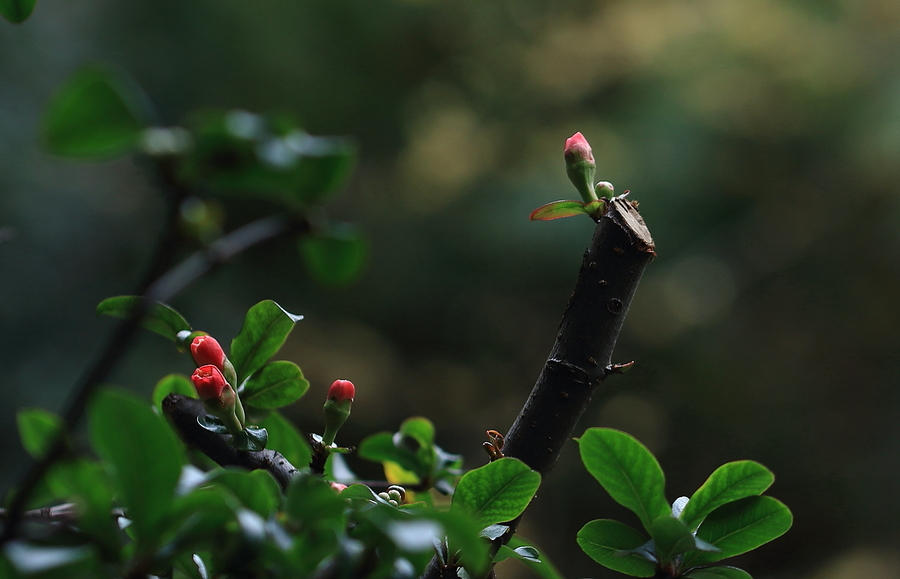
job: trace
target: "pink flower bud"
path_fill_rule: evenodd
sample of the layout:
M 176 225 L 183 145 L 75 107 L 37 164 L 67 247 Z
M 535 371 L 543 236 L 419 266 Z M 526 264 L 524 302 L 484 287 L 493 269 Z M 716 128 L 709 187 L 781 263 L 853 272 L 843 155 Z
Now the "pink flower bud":
M 231 388 L 220 370 L 215 366 L 211 364 L 207 364 L 197 368 L 191 377 L 192 381 L 199 396 L 203 400 L 221 400 L 226 387 L 230 392 Z
M 567 139 L 565 143 L 565 155 L 566 161 L 570 163 L 577 162 L 586 162 L 594 164 L 595 162 L 590 145 L 585 138 L 580 132 L 576 132 L 573 136 Z
M 327 399 L 329 400 L 333 400 L 338 403 L 346 401 L 352 402 L 355 396 L 355 387 L 352 382 L 345 380 L 335 380 L 328 390 Z
M 330 487 L 338 493 L 339 493 L 345 489 L 348 488 L 348 485 L 336 482 L 330 482 Z
M 224 364 L 226 356 L 222 348 L 214 337 L 207 335 L 201 335 L 194 338 L 190 345 L 191 353 L 195 363 L 199 366 L 212 365 L 222 371 Z
M 581 133 L 579 131 L 566 140 L 564 152 L 567 176 L 582 196 L 583 203 L 588 203 L 598 200 L 593 187 L 593 182 L 596 165 L 590 145 Z

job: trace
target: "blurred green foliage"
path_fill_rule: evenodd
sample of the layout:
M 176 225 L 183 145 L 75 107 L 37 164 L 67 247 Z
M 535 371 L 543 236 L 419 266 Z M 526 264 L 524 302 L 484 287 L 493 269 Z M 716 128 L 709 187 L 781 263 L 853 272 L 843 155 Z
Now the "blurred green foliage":
M 900 5 L 890 0 L 573 0 L 268 2 L 264 10 L 237 0 L 128 2 L 42 0 L 19 26 L 0 21 L 0 371 L 3 435 L 13 441 L 16 406 L 56 409 L 111 325 L 92 314 L 100 299 L 130 291 L 140 275 L 163 217 L 163 204 L 149 172 L 129 159 L 82 166 L 50 157 L 39 143 L 42 114 L 61 84 L 86 62 L 108 63 L 129 72 L 158 107 L 156 123 L 175 125 L 197 108 L 289 111 L 310 134 L 348 135 L 358 140 L 360 160 L 347 192 L 330 202 L 329 215 L 358 225 L 372 249 L 365 278 L 339 290 L 314 285 L 300 263 L 296 247 L 262 248 L 197 285 L 172 305 L 216 334 L 235 335 L 243 311 L 266 297 L 306 316 L 280 353 L 302 366 L 315 400 L 336 377 L 352 379 L 360 391 L 345 436 L 358 440 L 414 414 L 433 419 L 441 447 L 464 454 L 469 468 L 483 463 L 483 430 L 508 428 L 544 361 L 591 230 L 587 219 L 529 223 L 528 212 L 545 202 L 572 197 L 561 157 L 565 138 L 581 130 L 593 146 L 598 176 L 638 199 L 660 254 L 645 276 L 619 341 L 618 358 L 638 361 L 629 374 L 609 380 L 583 423 L 622 428 L 646 443 L 666 465 L 671 493 L 696 488 L 715 466 L 734 459 L 757 459 L 779 475 L 773 490 L 796 515 L 792 532 L 739 564 L 752 572 L 785 576 L 812 573 L 832 552 L 864 545 L 889 553 L 897 545 L 900 351 L 900 198 Z M 572 539 L 590 518 L 620 516 L 612 501 L 581 502 L 580 486 L 592 484 L 571 445 L 547 480 L 521 529 L 570 576 L 601 576 Z M 187 364 L 154 336 L 144 337 L 115 380 L 148 396 L 160 375 L 187 371 Z M 4 490 L 21 472 L 23 451 L 11 443 L 0 448 Z M 287 409 L 301 430 L 316 430 L 317 403 Z M 228 227 L 254 216 L 239 198 L 222 205 Z

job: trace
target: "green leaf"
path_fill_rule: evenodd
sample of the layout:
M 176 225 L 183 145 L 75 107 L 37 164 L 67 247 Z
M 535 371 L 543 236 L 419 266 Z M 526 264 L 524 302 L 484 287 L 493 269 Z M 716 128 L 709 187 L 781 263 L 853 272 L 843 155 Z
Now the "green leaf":
M 489 543 L 482 538 L 479 532 L 484 526 L 474 520 L 468 514 L 457 509 L 444 512 L 431 512 L 429 516 L 442 523 L 446 531 L 451 553 L 458 552 L 460 560 L 472 576 L 481 576 L 489 563 L 488 551 Z
M 401 425 L 398 434 L 402 437 L 408 437 L 413 439 L 422 447 L 431 448 L 434 444 L 435 429 L 432 422 L 426 418 L 422 417 L 412 417 L 404 421 Z
M 63 427 L 63 421 L 59 416 L 51 412 L 38 408 L 30 408 L 17 411 L 17 420 L 19 432 L 24 449 L 34 458 L 41 459 L 48 450 Z
M 639 531 L 625 524 L 612 520 L 600 519 L 589 522 L 578 532 L 576 540 L 581 549 L 596 562 L 605 567 L 624 574 L 637 577 L 652 577 L 656 571 L 655 563 L 631 551 L 637 549 L 647 541 L 646 537 Z
M 309 388 L 309 383 L 303 376 L 301 369 L 294 362 L 284 361 L 274 361 L 263 366 L 252 374 L 242 385 L 240 393 L 241 399 L 245 404 L 258 408 L 270 409 L 277 408 L 293 403 L 303 395 Z
M 649 533 L 651 522 L 658 517 L 671 512 L 664 496 L 664 475 L 656 459 L 648 449 L 633 437 L 623 432 L 607 428 L 589 428 L 578 441 L 582 460 L 588 470 L 614 500 L 637 514 L 643 526 Z
M 268 447 L 280 453 L 292 464 L 298 469 L 302 469 L 310 463 L 312 451 L 305 438 L 294 425 L 277 412 L 273 412 L 258 424 L 268 430 Z
M 583 202 L 568 200 L 561 200 L 548 203 L 534 210 L 530 215 L 530 220 L 534 221 L 539 220 L 544 221 L 551 220 L 589 213 Z
M 525 545 L 518 547 L 514 549 L 504 544 L 498 551 L 498 552 L 494 559 L 494 562 L 501 562 L 511 557 L 524 561 L 528 561 L 536 563 L 541 563 L 540 554 L 538 550 L 531 546 Z
M 187 494 L 176 498 L 170 510 L 167 525 L 173 529 L 174 540 L 170 544 L 179 546 L 182 552 L 190 553 L 194 549 L 221 549 L 222 531 L 236 519 L 236 512 L 240 509 L 239 500 L 226 490 L 224 485 L 213 485 L 194 489 Z
M 729 502 L 751 496 L 761 495 L 774 481 L 774 475 L 765 467 L 757 462 L 746 460 L 727 463 L 716 469 L 698 490 L 693 495 L 682 511 L 680 518 L 689 529 L 695 530 L 707 515 L 715 509 Z
M 105 69 L 90 66 L 81 69 L 74 74 L 53 98 L 45 114 L 43 131 L 46 144 L 50 152 L 58 155 L 85 158 L 109 157 L 128 152 L 136 145 L 143 129 L 148 124 L 145 120 L 147 115 L 140 105 L 142 98 L 140 90 L 125 76 Z
M 200 426 L 209 431 L 218 434 L 228 434 L 228 430 L 221 418 L 210 415 L 199 415 L 196 420 Z
M 120 500 L 128 511 L 137 540 L 153 543 L 164 530 L 159 527 L 168 510 L 181 472 L 182 447 L 171 428 L 146 403 L 127 393 L 116 390 L 103 390 L 97 394 L 90 406 L 90 437 L 97 454 L 108 463 Z
M 10 22 L 15 24 L 20 23 L 27 19 L 32 12 L 37 0 L 0 0 L 0 14 Z
M 749 573 L 740 568 L 727 566 L 721 566 L 719 567 L 710 567 L 697 569 L 690 572 L 684 576 L 695 579 L 752 579 Z
M 248 426 L 232 440 L 233 445 L 237 450 L 253 452 L 259 452 L 266 448 L 268 437 L 267 431 L 263 428 L 259 428 Z
M 299 240 L 299 249 L 310 275 L 319 283 L 329 286 L 340 286 L 348 284 L 356 279 L 362 270 L 367 254 L 367 248 L 364 238 L 355 228 L 349 225 L 343 225 L 325 233 L 305 235 Z
M 342 527 L 345 501 L 331 488 L 330 484 L 319 478 L 305 474 L 301 474 L 294 477 L 291 481 L 286 492 L 285 503 L 285 510 L 290 520 L 301 523 L 309 528 L 328 528 L 333 529 Z
M 535 573 L 540 579 L 564 579 L 563 575 L 556 568 L 544 553 L 538 561 L 528 558 L 520 558 L 521 562 Z M 522 547 L 534 549 L 535 548 L 528 545 L 528 539 L 515 535 L 509 540 L 508 547 L 517 551 Z
M 188 323 L 177 311 L 162 303 L 150 303 L 145 311 L 141 326 L 177 343 L 177 333 L 186 330 L 190 332 L 191 328 Z M 96 313 L 100 315 L 106 315 L 122 319 L 128 319 L 139 304 L 146 300 L 140 296 L 118 296 L 105 299 L 97 306 Z
M 361 458 L 377 462 L 393 462 L 399 465 L 403 469 L 417 474 L 423 471 L 424 467 L 413 452 L 406 448 L 398 448 L 394 443 L 394 436 L 386 431 L 369 436 L 362 441 L 358 449 L 358 453 Z
M 468 472 L 460 480 L 452 499 L 451 508 L 468 513 L 484 528 L 490 525 L 513 520 L 523 512 L 532 499 L 540 484 L 541 478 L 539 474 L 517 459 L 503 458 Z
M 232 470 L 222 470 L 212 476 L 210 482 L 220 484 L 229 489 L 242 504 L 247 508 L 266 518 L 278 508 L 281 494 L 279 485 L 267 471 L 263 470 L 246 471 Z
M 199 398 L 191 380 L 185 376 L 180 374 L 169 374 L 158 381 L 154 388 L 152 396 L 153 405 L 158 411 L 162 412 L 162 402 L 167 395 L 173 393 L 182 395 L 193 398 Z
M 679 520 L 669 515 L 664 515 L 652 521 L 650 533 L 654 542 L 656 554 L 661 567 L 668 567 L 675 556 L 696 548 L 695 539 L 691 531 Z
M 302 316 L 288 313 L 272 300 L 264 300 L 251 307 L 247 313 L 240 332 L 232 341 L 229 357 L 235 368 L 240 383 L 264 365 L 281 347 L 297 321 L 302 320 Z
M 684 567 L 708 564 L 752 550 L 784 534 L 792 526 L 792 516 L 788 508 L 778 500 L 767 496 L 754 496 L 727 503 L 708 515 L 697 531 L 697 538 L 702 540 L 718 548 L 721 552 L 713 553 L 700 551 L 687 553 L 683 563 Z

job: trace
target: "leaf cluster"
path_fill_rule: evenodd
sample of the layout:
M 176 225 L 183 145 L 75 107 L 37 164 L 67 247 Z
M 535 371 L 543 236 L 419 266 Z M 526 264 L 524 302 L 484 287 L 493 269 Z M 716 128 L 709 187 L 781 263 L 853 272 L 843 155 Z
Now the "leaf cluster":
M 600 519 L 589 522 L 578 532 L 577 541 L 583 551 L 601 565 L 627 575 L 639 577 L 675 577 L 749 579 L 749 574 L 738 568 L 719 565 L 719 561 L 754 549 L 782 535 L 792 525 L 792 516 L 787 507 L 774 498 L 761 495 L 775 481 L 772 473 L 759 463 L 747 460 L 727 463 L 718 468 L 691 497 L 680 497 L 670 506 L 664 495 L 665 479 L 659 463 L 646 447 L 626 433 L 606 428 L 590 428 L 578 439 L 582 461 L 587 469 L 614 500 L 636 514 L 644 531 L 614 520 Z

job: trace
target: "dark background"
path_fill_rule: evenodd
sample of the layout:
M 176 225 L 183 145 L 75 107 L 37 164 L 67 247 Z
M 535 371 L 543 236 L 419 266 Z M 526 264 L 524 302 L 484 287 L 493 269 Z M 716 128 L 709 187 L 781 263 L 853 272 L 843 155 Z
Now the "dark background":
M 656 452 L 668 476 L 668 499 L 690 493 L 722 462 L 751 457 L 771 467 L 778 477 L 770 492 L 793 509 L 796 524 L 787 535 L 739 562 L 756 577 L 895 578 L 898 569 L 900 358 L 900 4 L 893 0 L 458 0 L 82 1 L 40 0 L 32 17 L 19 27 L 0 21 L 0 402 L 2 489 L 11 486 L 27 465 L 15 434 L 15 409 L 28 405 L 56 410 L 114 324 L 92 314 L 100 299 L 132 290 L 163 222 L 163 204 L 143 166 L 129 159 L 82 165 L 46 155 L 38 139 L 42 110 L 59 85 L 85 62 L 112 64 L 132 74 L 158 108 L 161 125 L 178 124 L 190 111 L 206 106 L 291 110 L 315 134 L 351 135 L 360 145 L 361 159 L 346 192 L 329 203 L 328 215 L 360 225 L 371 250 L 365 274 L 355 285 L 340 289 L 319 287 L 305 274 L 294 245 L 263 247 L 197 284 L 172 304 L 195 325 L 229 342 L 249 305 L 267 297 L 304 316 L 282 354 L 302 366 L 313 387 L 288 413 L 304 430 L 321 430 L 320 402 L 333 378 L 351 378 L 359 388 L 353 416 L 341 437 L 348 445 L 418 414 L 434 420 L 442 447 L 465 454 L 469 468 L 483 464 L 484 429 L 507 430 L 542 367 L 593 227 L 586 218 L 532 224 L 527 213 L 547 201 L 578 196 L 564 177 L 563 140 L 579 130 L 592 142 L 600 178 L 632 191 L 657 243 L 657 256 L 641 283 L 617 349 L 616 361 L 637 360 L 633 370 L 606 383 L 578 427 L 615 426 L 634 434 Z M 614 505 L 581 466 L 573 442 L 541 490 L 521 530 L 570 577 L 610 577 L 575 546 L 575 531 L 594 517 L 634 518 Z M 164 373 L 190 371 L 190 363 L 156 335 L 144 334 L 113 380 L 146 394 Z M 515 566 L 505 576 L 526 574 Z

